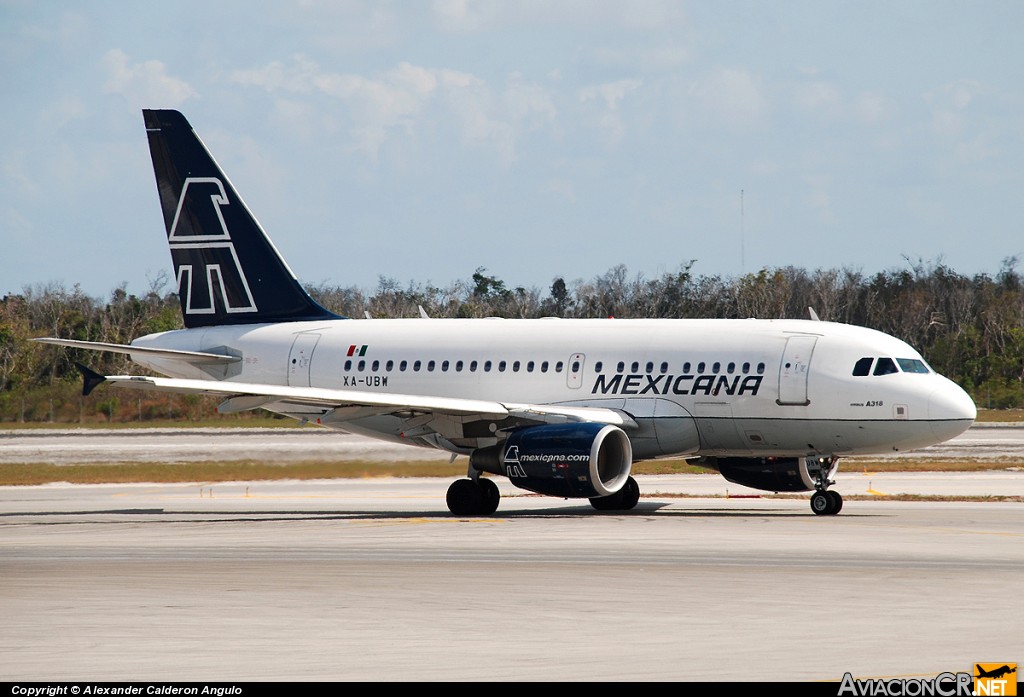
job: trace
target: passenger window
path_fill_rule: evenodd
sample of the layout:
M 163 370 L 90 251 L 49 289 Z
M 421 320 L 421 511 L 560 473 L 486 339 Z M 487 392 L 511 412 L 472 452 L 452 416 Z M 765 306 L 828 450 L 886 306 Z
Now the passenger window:
M 520 361 L 514 361 L 512 367 L 513 372 L 518 372 L 520 369 Z
M 638 373 L 639 371 L 639 362 L 635 361 L 631 364 L 631 372 L 634 373 Z
M 406 360 L 402 360 L 399 365 L 399 370 L 403 372 L 407 370 L 408 363 Z
M 697 365 L 697 372 L 703 374 L 705 371 L 705 363 L 700 361 Z
M 668 372 L 668 363 L 666 362 L 662 362 L 660 366 L 660 374 L 664 374 Z
M 490 372 L 492 365 L 492 361 L 488 360 L 484 362 L 484 372 Z
M 684 374 L 688 374 L 690 373 L 691 365 L 688 361 L 683 364 L 683 372 Z
M 420 360 L 416 360 L 413 365 L 413 370 L 417 372 L 420 371 L 421 366 L 421 362 Z
M 365 360 L 360 360 L 358 364 L 357 368 L 359 372 L 363 372 L 365 370 L 365 366 L 366 364 Z
M 874 374 L 876 376 L 897 373 L 898 369 L 895 363 L 891 358 L 885 357 L 880 357 L 875 365 Z
M 372 364 L 371 369 L 373 372 L 377 372 L 379 369 L 379 360 L 374 360 Z
M 447 372 L 449 369 L 449 362 L 448 360 L 444 360 L 441 365 L 441 368 L 442 372 Z
M 748 362 L 744 362 L 742 366 L 742 370 L 743 374 L 748 374 L 750 370 L 750 363 Z
M 506 368 L 506 361 L 503 360 L 499 362 L 498 367 L 499 372 L 504 372 Z
M 527 372 L 533 372 L 535 364 L 534 361 L 529 361 L 526 366 Z
M 872 357 L 863 357 L 857 361 L 853 369 L 852 376 L 865 376 L 869 375 L 873 359 Z
M 456 372 L 461 372 L 463 369 L 464 364 L 462 360 L 460 360 L 456 362 L 455 367 Z
M 574 373 L 579 372 L 580 368 L 580 364 L 579 361 L 574 361 L 572 365 L 571 371 Z
M 601 361 L 597 361 L 594 366 L 595 372 L 600 373 L 602 370 L 603 364 Z
M 350 360 L 346 360 L 344 366 L 344 370 L 346 371 L 350 371 L 352 366 L 352 361 Z
M 555 372 L 558 373 L 562 372 L 564 366 L 562 361 L 558 361 L 555 365 Z
M 735 371 L 735 367 L 736 367 L 734 362 L 730 362 L 727 367 L 727 372 L 732 375 Z
M 434 371 L 435 367 L 435 362 L 434 360 L 430 360 L 427 365 L 427 370 L 431 372 Z
M 719 362 L 715 362 L 712 367 L 712 372 L 716 374 L 720 372 L 721 365 Z
M 759 362 L 757 366 L 757 373 L 762 375 L 765 371 L 765 365 L 763 362 Z
M 545 361 L 541 363 L 541 371 L 542 373 L 546 373 L 548 371 L 549 363 Z
M 476 371 L 478 366 L 478 362 L 476 360 L 472 360 L 470 364 L 470 372 L 474 372 Z
M 617 365 L 617 372 L 620 373 L 624 372 L 624 362 L 620 361 Z
M 653 362 L 648 361 L 646 365 L 646 373 L 651 374 L 654 370 L 654 366 Z
M 394 366 L 394 361 L 392 360 L 388 360 L 386 364 L 386 371 L 390 372 L 393 370 Z

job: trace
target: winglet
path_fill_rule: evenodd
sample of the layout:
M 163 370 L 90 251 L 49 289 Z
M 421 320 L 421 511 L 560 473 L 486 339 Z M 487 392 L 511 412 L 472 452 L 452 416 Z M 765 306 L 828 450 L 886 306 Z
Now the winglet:
M 86 366 L 80 363 L 74 364 L 82 374 L 83 378 L 83 386 L 82 395 L 87 396 L 99 385 L 106 381 L 106 377 L 92 370 Z
M 816 321 L 821 321 L 819 317 L 813 307 L 807 307 L 809 314 L 811 320 Z

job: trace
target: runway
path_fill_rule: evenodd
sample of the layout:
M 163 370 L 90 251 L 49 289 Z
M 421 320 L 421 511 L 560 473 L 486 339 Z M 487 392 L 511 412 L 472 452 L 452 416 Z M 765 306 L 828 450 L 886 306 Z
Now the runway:
M 414 460 L 448 461 L 449 454 L 442 451 L 390 443 L 313 426 L 301 428 L 141 428 L 106 430 L 98 429 L 0 429 L 0 464 L 32 462 L 59 464 L 110 462 L 188 462 L 218 460 L 248 460 L 282 462 L 341 460 L 399 461 Z M 1018 424 L 981 424 L 945 443 L 909 452 L 862 458 L 844 458 L 844 462 L 854 463 L 862 459 L 964 460 L 997 462 L 1014 461 L 1024 463 L 1024 427 Z
M 1024 507 L 1020 504 L 850 501 L 837 518 L 815 517 L 803 499 L 675 498 L 662 489 L 698 487 L 719 477 L 641 478 L 644 499 L 630 514 L 596 513 L 586 504 L 515 494 L 502 480 L 503 505 L 492 519 L 452 518 L 443 507 L 446 479 L 380 479 L 228 484 L 5 487 L 0 496 L 0 680 L 746 680 L 839 680 L 847 670 L 857 676 L 912 676 L 970 670 L 972 663 L 1024 660 L 1020 579 L 1024 577 Z

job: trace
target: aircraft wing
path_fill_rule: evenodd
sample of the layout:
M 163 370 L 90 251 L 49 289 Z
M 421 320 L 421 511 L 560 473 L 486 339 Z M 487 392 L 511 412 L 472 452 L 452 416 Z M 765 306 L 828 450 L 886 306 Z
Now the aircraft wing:
M 86 384 L 94 387 L 103 380 L 121 388 L 223 396 L 227 400 L 218 407 L 222 413 L 230 413 L 274 405 L 305 406 L 332 411 L 331 421 L 337 422 L 379 414 L 399 414 L 407 417 L 433 415 L 457 418 L 461 421 L 513 419 L 523 423 L 545 423 L 594 422 L 634 428 L 636 423 L 626 414 L 612 409 L 588 407 L 514 403 L 457 398 L 367 392 L 352 390 L 270 385 L 232 382 L 136 376 L 103 376 L 86 374 Z

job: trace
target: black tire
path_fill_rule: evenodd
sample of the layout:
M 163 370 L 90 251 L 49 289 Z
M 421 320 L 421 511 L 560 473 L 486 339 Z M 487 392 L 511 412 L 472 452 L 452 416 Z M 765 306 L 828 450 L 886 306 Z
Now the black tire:
M 478 485 L 481 495 L 481 508 L 480 513 L 483 515 L 491 515 L 497 510 L 500 500 L 500 492 L 493 480 L 481 477 L 478 481 Z
M 461 516 L 478 514 L 483 508 L 484 498 L 482 490 L 471 479 L 460 479 L 452 483 L 447 491 L 446 500 L 448 507 L 452 514 Z
M 810 500 L 810 505 L 813 512 L 817 515 L 832 515 L 833 502 L 826 492 L 820 491 L 816 491 L 812 496 Z
M 616 510 L 619 508 L 621 499 L 621 491 L 608 496 L 591 498 L 589 500 L 593 508 L 599 511 L 605 511 Z
M 839 493 L 831 490 L 825 492 L 830 498 L 832 506 L 831 515 L 836 515 L 842 510 L 843 504 L 843 499 Z
M 619 507 L 620 510 L 631 510 L 637 505 L 640 495 L 640 489 L 638 484 L 634 478 L 630 476 L 625 483 L 619 493 L 621 499 Z

